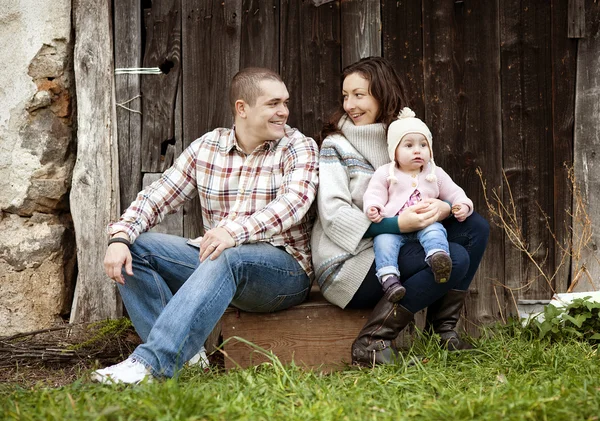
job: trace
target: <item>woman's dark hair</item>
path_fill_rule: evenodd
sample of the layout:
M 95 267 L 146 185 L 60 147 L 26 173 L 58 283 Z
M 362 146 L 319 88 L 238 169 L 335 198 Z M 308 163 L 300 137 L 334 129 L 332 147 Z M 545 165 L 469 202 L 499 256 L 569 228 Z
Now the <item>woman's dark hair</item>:
M 346 77 L 352 74 L 357 73 L 369 81 L 369 87 L 371 95 L 376 99 L 379 105 L 379 111 L 376 117 L 376 121 L 384 124 L 386 128 L 395 119 L 402 108 L 408 106 L 408 102 L 403 82 L 389 61 L 381 57 L 366 57 L 344 68 L 341 75 L 340 92 Z M 338 125 L 339 120 L 345 113 L 342 102 L 329 118 L 325 123 L 321 131 L 319 142 L 320 143 L 329 135 L 337 133 L 341 134 Z

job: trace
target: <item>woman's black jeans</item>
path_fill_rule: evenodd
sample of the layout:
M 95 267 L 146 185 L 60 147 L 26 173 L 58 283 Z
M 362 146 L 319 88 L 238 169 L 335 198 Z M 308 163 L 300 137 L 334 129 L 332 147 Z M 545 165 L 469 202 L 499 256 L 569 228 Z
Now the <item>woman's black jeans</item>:
M 405 296 L 399 303 L 408 310 L 415 313 L 427 307 L 447 293 L 451 289 L 466 291 L 470 284 L 478 268 L 487 244 L 489 233 L 489 223 L 477 213 L 473 214 L 463 222 L 458 222 L 455 218 L 451 217 L 442 222 L 447 231 L 453 265 L 452 273 L 448 282 L 443 284 L 435 283 L 432 271 L 425 261 L 425 252 L 419 243 L 409 243 L 402 247 L 398 261 L 402 282 L 406 290 Z M 373 308 L 383 296 L 382 288 L 375 274 L 375 264 L 373 264 L 360 287 L 346 308 Z

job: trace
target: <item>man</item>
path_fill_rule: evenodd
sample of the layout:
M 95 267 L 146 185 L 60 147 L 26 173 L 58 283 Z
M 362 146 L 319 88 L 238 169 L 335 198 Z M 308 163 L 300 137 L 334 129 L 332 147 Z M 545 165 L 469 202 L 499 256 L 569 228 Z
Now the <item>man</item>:
M 244 311 L 267 312 L 279 310 L 301 303 L 308 295 L 313 274 L 309 254 L 309 235 L 311 228 L 308 211 L 315 198 L 318 184 L 318 148 L 312 139 L 287 126 L 289 93 L 279 75 L 268 69 L 249 68 L 240 71 L 232 80 L 229 97 L 235 123 L 232 129 L 219 128 L 206 134 L 192 143 L 158 181 L 143 190 L 118 221 L 109 225 L 110 239 L 104 262 L 106 274 L 117 283 L 130 317 L 143 342 L 125 362 L 93 372 L 92 377 L 100 382 L 137 383 L 152 377 L 172 377 L 184 363 L 201 350 L 207 337 L 230 304 Z M 165 215 L 175 211 L 196 194 L 200 197 L 205 234 L 198 242 L 162 234 L 143 233 L 160 222 Z

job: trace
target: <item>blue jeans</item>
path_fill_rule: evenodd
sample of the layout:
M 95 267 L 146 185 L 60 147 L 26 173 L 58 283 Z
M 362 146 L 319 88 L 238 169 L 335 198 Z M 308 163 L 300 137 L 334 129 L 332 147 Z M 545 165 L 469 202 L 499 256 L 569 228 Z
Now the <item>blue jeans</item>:
M 171 377 L 200 349 L 226 309 L 230 304 L 242 310 L 252 312 L 270 312 L 283 309 L 302 303 L 308 295 L 310 288 L 310 280 L 298 262 L 285 251 L 267 243 L 254 243 L 227 249 L 214 261 L 209 259 L 199 264 L 199 248 L 188 245 L 185 238 L 157 233 L 143 233 L 131 247 L 133 262 L 133 277 L 123 273 L 126 281 L 124 286 L 119 285 L 121 296 L 136 330 L 144 343 L 136 348 L 132 355 L 146 365 L 155 376 Z
M 434 253 L 442 251 L 449 255 L 449 248 L 446 230 L 441 223 L 436 222 L 427 227 L 416 232 L 404 234 L 380 234 L 374 238 L 374 246 L 376 270 L 376 275 L 381 282 L 383 276 L 388 275 L 393 275 L 400 276 L 398 265 L 398 258 L 400 250 L 405 243 L 416 242 L 420 243 L 424 250 L 426 263 Z
M 408 244 L 401 249 L 398 261 L 402 282 L 406 289 L 405 297 L 398 302 L 411 312 L 415 313 L 429 306 L 443 296 L 451 289 L 466 291 L 470 284 L 480 264 L 489 236 L 489 223 L 477 213 L 474 213 L 463 222 L 459 222 L 453 217 L 447 219 L 442 222 L 448 234 L 449 248 L 453 266 L 450 279 L 447 283 L 439 284 L 435 283 L 433 275 L 428 265 L 424 263 L 425 254 L 422 247 L 415 243 Z M 376 273 L 375 265 L 373 265 L 353 298 L 346 308 L 373 308 L 384 295 Z

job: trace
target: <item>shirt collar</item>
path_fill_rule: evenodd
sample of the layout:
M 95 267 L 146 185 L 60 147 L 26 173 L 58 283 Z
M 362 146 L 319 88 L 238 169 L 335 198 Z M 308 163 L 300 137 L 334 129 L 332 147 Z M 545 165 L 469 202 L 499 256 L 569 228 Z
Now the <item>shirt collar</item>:
M 241 153 L 245 153 L 238 144 L 237 140 L 235 136 L 235 125 L 233 125 L 230 131 L 228 136 L 223 138 L 221 142 L 220 148 L 226 152 L 226 153 L 230 153 L 232 149 L 237 148 Z M 276 140 L 267 140 L 261 145 L 261 149 L 266 151 L 270 151 L 274 149 L 281 139 Z

